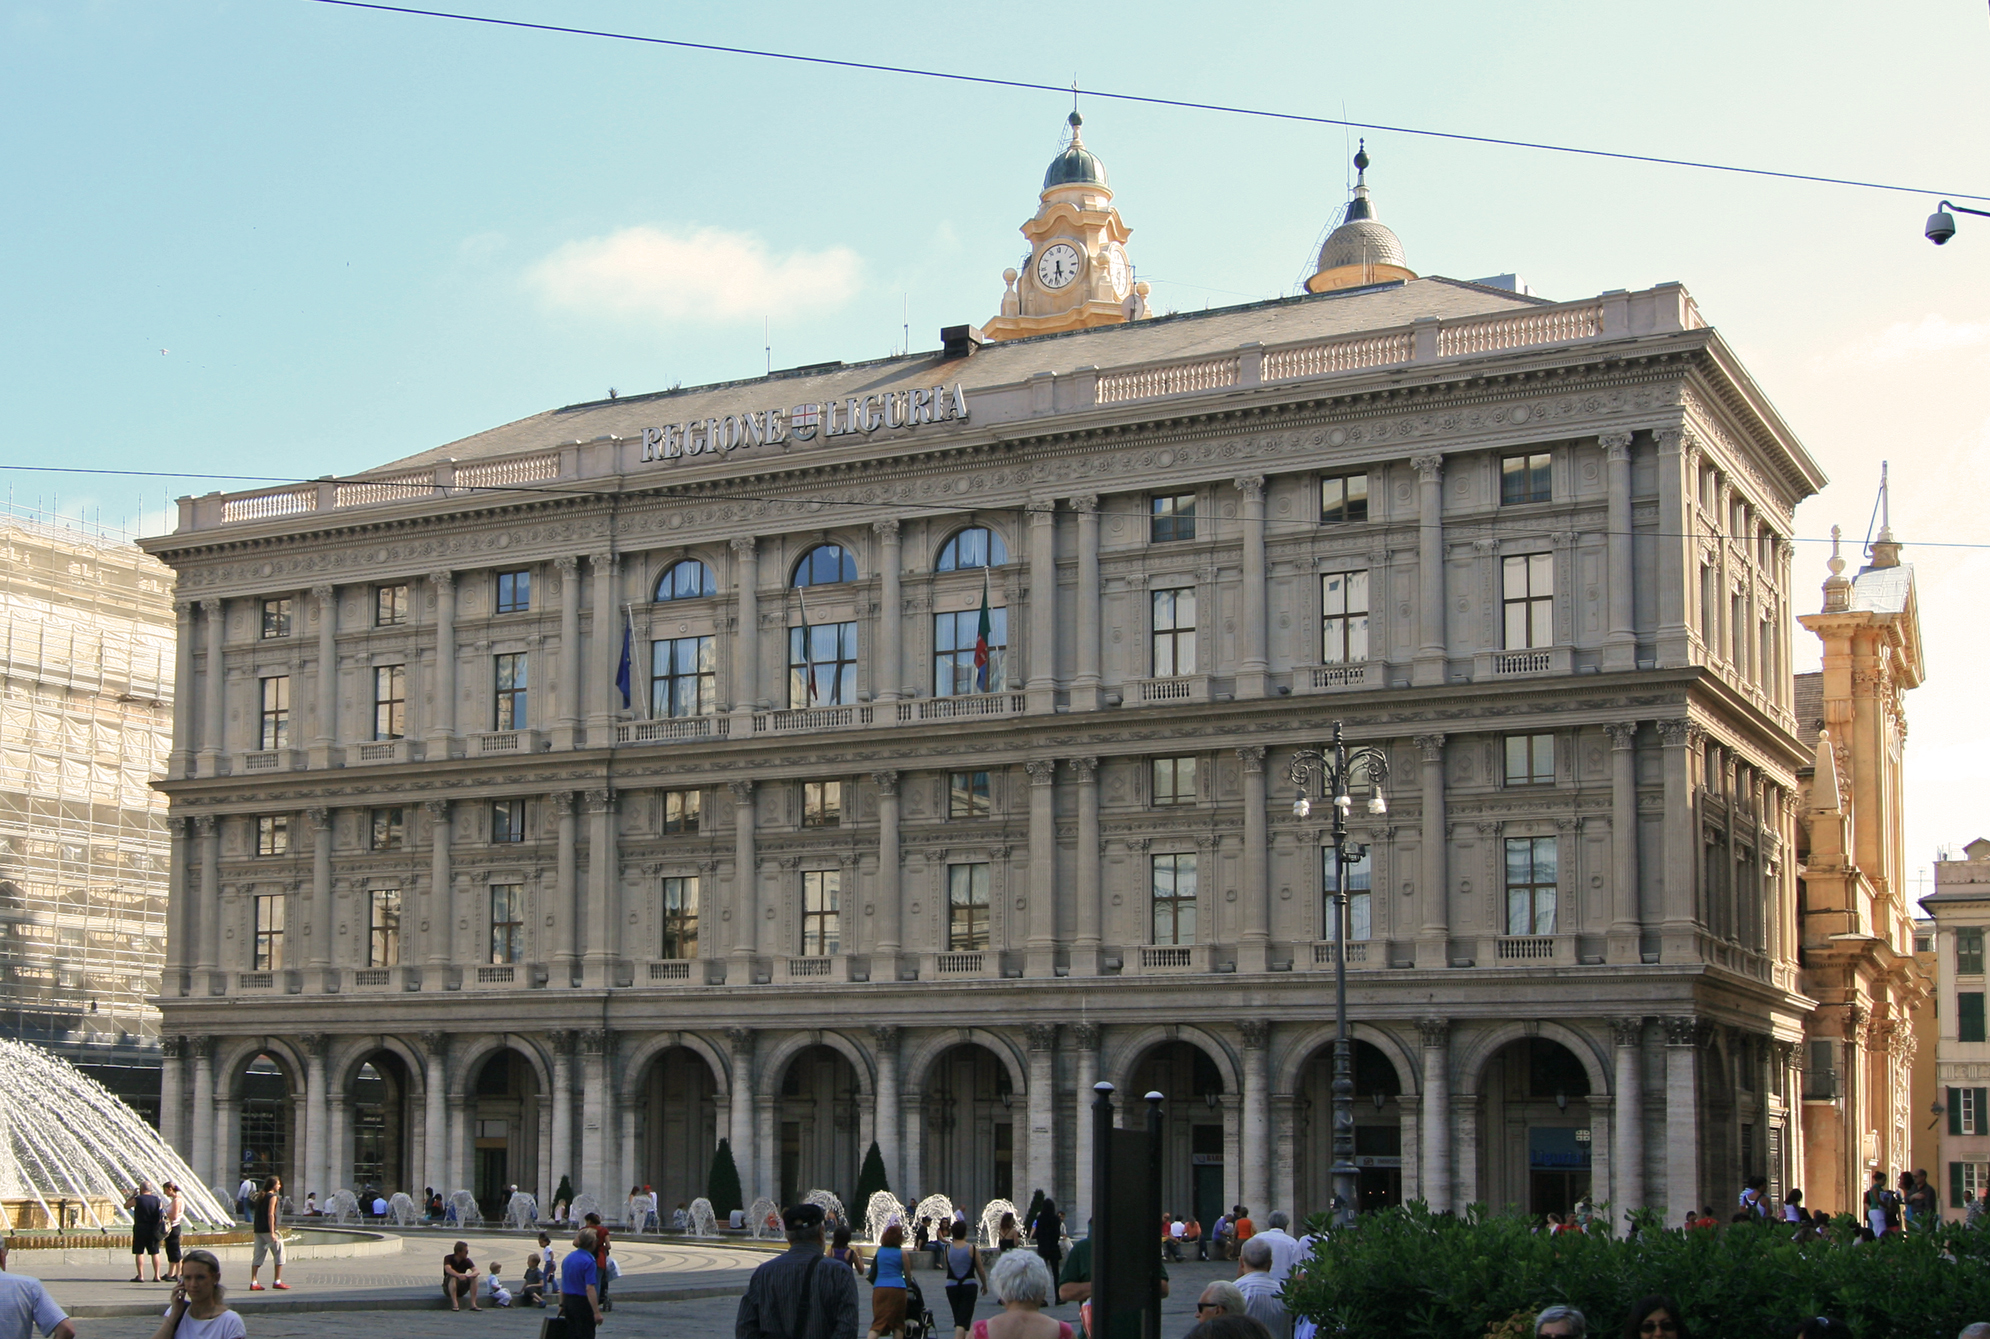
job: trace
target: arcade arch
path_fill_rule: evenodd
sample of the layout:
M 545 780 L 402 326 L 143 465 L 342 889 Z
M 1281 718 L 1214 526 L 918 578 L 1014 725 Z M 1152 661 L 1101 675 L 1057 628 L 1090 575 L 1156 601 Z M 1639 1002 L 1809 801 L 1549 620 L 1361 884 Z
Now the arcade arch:
M 513 1185 L 535 1193 L 539 1185 L 541 1090 L 538 1073 L 528 1057 L 512 1046 L 502 1044 L 479 1057 L 468 1076 L 465 1106 L 469 1183 L 486 1220 L 500 1220 Z
M 864 1087 L 856 1068 L 839 1050 L 819 1041 L 794 1052 L 780 1069 L 773 1104 L 773 1139 L 781 1202 L 790 1204 L 812 1189 L 828 1189 L 847 1202 L 855 1188 L 862 1153 L 859 1142 Z
M 1190 1040 L 1159 1041 L 1136 1055 L 1129 1069 L 1131 1080 L 1120 1092 L 1121 1122 L 1129 1127 L 1144 1119 L 1146 1093 L 1162 1093 L 1162 1205 L 1165 1212 L 1197 1218 L 1206 1237 L 1237 1195 L 1225 1172 L 1234 1159 L 1236 1100 L 1215 1057 Z M 1261 1214 L 1270 1206 L 1250 1206 Z
M 1566 1213 L 1591 1190 L 1591 1073 L 1582 1056 L 1561 1041 L 1543 1034 L 1508 1041 L 1489 1056 L 1478 1076 L 1478 1128 L 1483 1132 L 1477 1198 L 1495 1207 L 1514 1205 L 1532 1214 Z
M 1019 1095 L 1005 1059 L 978 1042 L 962 1042 L 949 1047 L 930 1062 L 918 1093 L 916 1118 L 921 1122 L 922 1167 L 916 1184 L 920 1194 L 943 1193 L 972 1215 L 994 1198 L 1014 1199 Z

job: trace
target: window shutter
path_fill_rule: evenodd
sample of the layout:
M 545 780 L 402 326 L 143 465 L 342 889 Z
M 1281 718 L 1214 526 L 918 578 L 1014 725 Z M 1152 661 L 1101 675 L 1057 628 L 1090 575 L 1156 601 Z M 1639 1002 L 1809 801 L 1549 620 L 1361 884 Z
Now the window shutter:
M 1990 1098 L 1990 1088 L 1977 1088 L 1975 1092 L 1974 1106 L 1975 1128 L 1971 1133 L 1980 1135 L 1990 1132 L 1990 1107 L 1986 1107 L 1986 1100 Z
M 1946 1097 L 1949 1135 L 1959 1136 L 1963 1134 L 1961 1100 L 1962 1090 L 1954 1087 L 1948 1087 Z M 1955 1175 L 1961 1175 L 1958 1170 Z M 1960 1164 L 1951 1164 L 1958 1167 Z
M 1950 1179 L 1950 1206 L 1964 1206 L 1964 1164 L 1958 1160 L 1949 1163 Z

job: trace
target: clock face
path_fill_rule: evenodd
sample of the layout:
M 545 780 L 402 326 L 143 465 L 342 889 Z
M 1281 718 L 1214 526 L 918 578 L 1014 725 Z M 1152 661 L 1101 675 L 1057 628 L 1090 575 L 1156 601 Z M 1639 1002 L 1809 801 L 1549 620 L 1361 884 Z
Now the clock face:
M 1106 259 L 1109 282 L 1116 296 L 1123 299 L 1128 294 L 1130 273 L 1126 256 L 1121 245 L 1114 241 L 1106 249 Z
M 1036 278 L 1044 288 L 1060 291 L 1074 281 L 1078 274 L 1081 261 L 1080 253 L 1071 244 L 1060 242 L 1045 248 L 1039 255 L 1036 264 Z

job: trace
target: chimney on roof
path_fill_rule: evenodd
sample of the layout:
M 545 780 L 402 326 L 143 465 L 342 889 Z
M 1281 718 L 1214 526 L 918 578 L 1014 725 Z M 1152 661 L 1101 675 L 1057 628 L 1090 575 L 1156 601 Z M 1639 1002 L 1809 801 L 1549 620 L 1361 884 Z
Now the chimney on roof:
M 943 357 L 949 360 L 968 357 L 987 341 L 983 331 L 976 326 L 965 324 L 945 327 L 940 330 Z

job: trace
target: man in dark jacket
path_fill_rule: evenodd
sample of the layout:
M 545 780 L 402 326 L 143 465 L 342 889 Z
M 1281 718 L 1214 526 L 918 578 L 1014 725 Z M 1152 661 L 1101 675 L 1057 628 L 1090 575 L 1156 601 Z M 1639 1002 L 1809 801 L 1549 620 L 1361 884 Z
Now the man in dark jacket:
M 798 1203 L 785 1209 L 782 1217 L 790 1249 L 755 1269 L 738 1309 L 735 1339 L 857 1339 L 859 1308 L 855 1271 L 824 1260 L 824 1212 L 819 1206 Z

